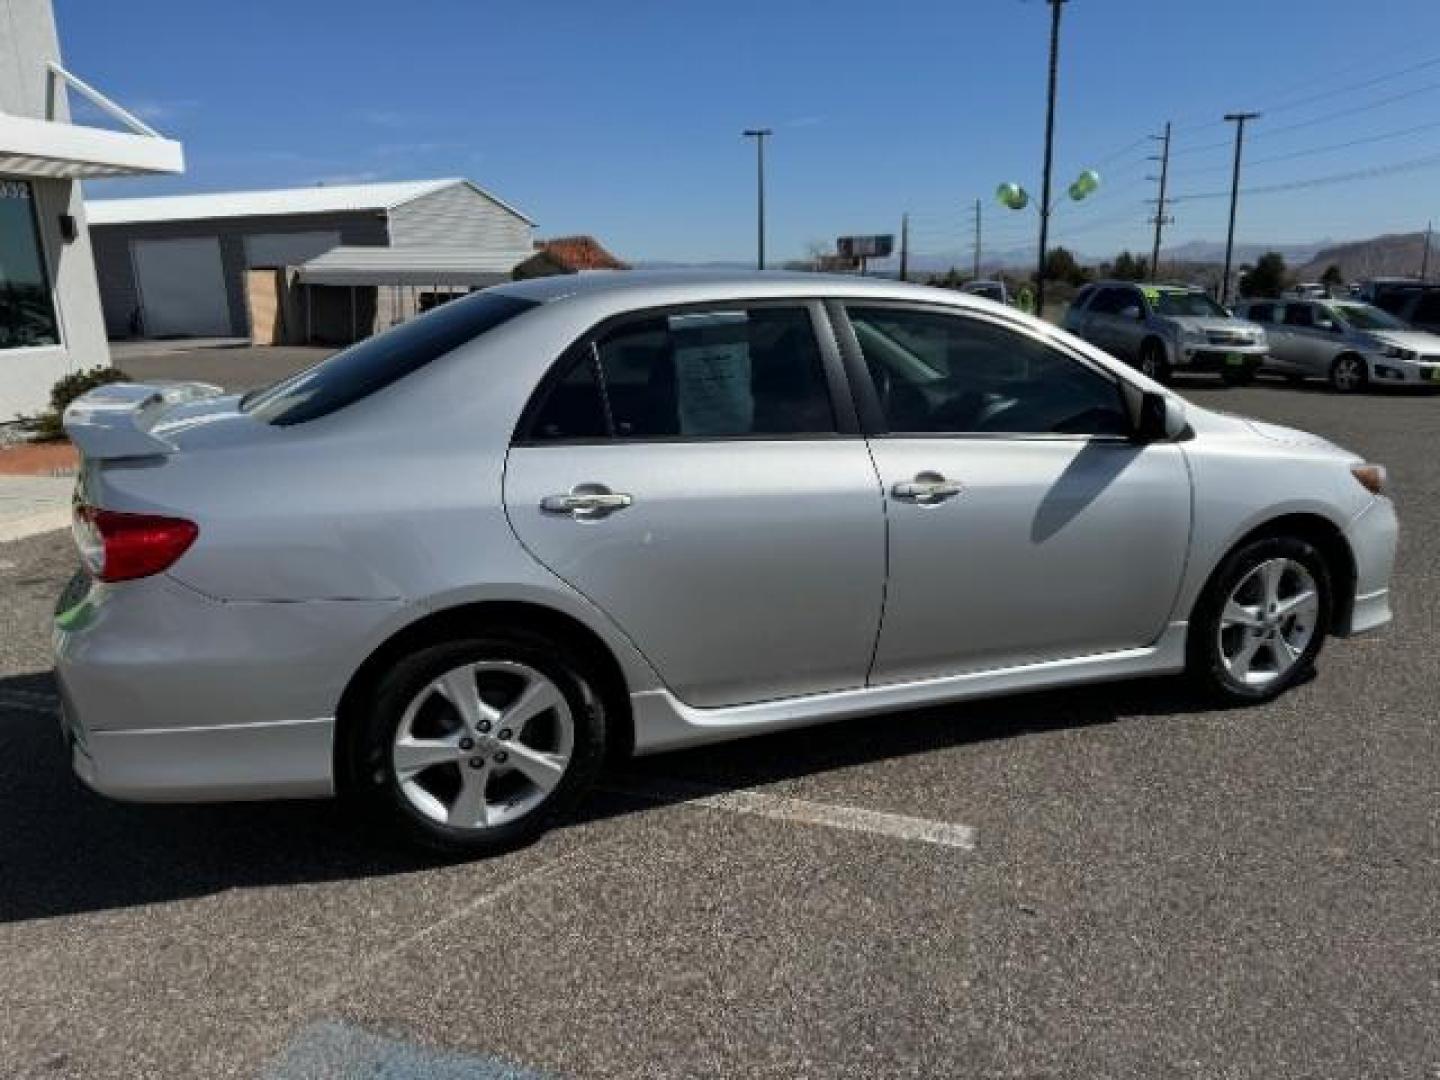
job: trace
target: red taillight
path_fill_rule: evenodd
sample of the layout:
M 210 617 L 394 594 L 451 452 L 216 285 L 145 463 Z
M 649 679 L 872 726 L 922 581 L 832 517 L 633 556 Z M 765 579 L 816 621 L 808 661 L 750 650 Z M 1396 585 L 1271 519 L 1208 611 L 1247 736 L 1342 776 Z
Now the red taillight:
M 83 505 L 76 505 L 74 516 L 74 535 L 82 557 L 92 573 L 102 581 L 113 582 L 136 579 L 162 572 L 169 567 L 191 546 L 198 534 L 198 525 L 187 520 L 156 515 L 124 513 L 95 508 Z

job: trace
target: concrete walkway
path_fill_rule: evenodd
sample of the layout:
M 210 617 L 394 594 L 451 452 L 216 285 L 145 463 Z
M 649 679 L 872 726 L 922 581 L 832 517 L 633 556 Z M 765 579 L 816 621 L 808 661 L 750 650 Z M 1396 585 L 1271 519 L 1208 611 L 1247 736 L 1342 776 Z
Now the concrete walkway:
M 0 476 L 0 544 L 39 534 L 68 527 L 71 516 L 71 499 L 76 480 L 66 477 Z

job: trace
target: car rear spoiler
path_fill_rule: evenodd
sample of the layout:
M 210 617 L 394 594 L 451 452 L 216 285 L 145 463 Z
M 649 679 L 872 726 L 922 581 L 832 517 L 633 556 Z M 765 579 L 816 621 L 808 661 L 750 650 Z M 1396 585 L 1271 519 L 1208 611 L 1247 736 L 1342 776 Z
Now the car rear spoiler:
M 118 459 L 169 455 L 176 447 L 151 433 L 167 412 L 179 405 L 224 394 L 221 387 L 199 382 L 183 382 L 148 384 L 122 382 L 102 385 L 78 397 L 63 412 L 63 426 L 70 439 L 87 459 Z

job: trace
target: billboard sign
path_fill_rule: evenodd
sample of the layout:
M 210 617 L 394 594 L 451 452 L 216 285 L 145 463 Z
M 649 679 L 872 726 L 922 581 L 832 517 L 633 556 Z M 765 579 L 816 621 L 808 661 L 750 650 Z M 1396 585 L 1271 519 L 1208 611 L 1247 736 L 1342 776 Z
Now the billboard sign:
M 883 234 L 881 235 L 846 236 L 837 238 L 836 247 L 838 256 L 854 259 L 883 258 L 890 256 L 894 249 L 894 234 Z

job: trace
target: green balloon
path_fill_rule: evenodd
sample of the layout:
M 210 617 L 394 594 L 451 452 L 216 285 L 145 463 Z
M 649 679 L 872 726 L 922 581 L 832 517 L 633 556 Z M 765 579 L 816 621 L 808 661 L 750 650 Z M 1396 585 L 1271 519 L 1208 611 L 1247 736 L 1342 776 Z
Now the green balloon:
M 1012 182 L 1007 182 L 999 185 L 996 194 L 997 202 L 1011 210 L 1022 210 L 1029 204 L 1029 194 L 1019 185 Z
M 1100 178 L 1098 172 L 1087 169 L 1081 173 L 1077 179 L 1070 185 L 1068 192 L 1071 199 L 1075 201 L 1080 201 L 1092 194 L 1097 190 L 1100 184 Z

